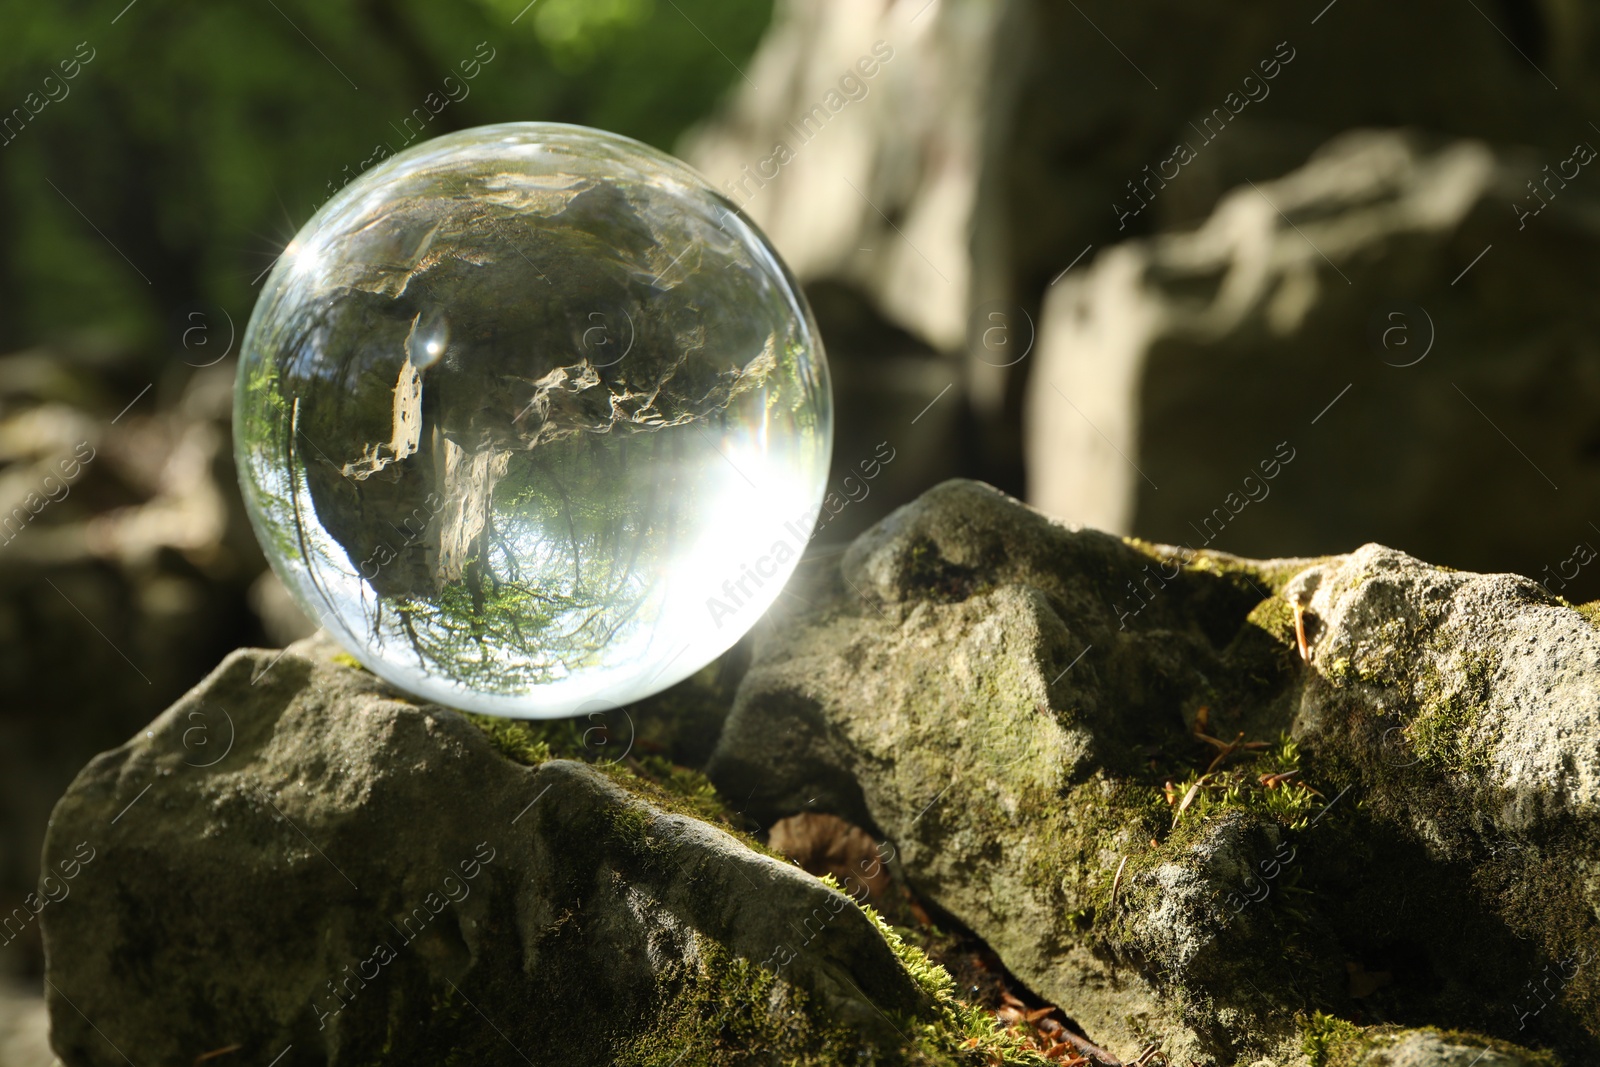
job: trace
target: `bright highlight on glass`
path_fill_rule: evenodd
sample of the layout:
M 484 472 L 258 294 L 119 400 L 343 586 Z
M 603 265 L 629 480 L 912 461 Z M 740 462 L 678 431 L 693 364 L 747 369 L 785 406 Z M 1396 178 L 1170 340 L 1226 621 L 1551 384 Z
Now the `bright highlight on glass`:
M 235 397 L 235 452 L 254 529 L 272 565 L 301 606 L 375 674 L 426 699 L 498 715 L 547 718 L 605 709 L 648 695 L 696 672 L 735 642 L 774 600 L 797 561 L 796 518 L 808 527 L 821 503 L 831 443 L 831 402 L 823 350 L 802 295 L 763 236 L 701 178 L 675 159 L 618 135 L 558 124 L 516 123 L 471 129 L 422 144 L 367 172 L 327 203 L 293 240 L 267 280 L 244 339 Z

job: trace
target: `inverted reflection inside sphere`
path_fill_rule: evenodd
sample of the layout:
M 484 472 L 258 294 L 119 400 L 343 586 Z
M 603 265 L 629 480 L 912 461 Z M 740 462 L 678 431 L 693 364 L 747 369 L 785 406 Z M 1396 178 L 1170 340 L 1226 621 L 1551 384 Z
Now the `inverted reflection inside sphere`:
M 570 126 L 523 123 L 473 129 L 427 142 L 368 172 L 326 204 L 287 248 L 267 281 L 245 336 L 235 400 L 235 447 L 252 524 L 274 567 L 304 609 L 377 675 L 426 698 L 489 713 L 535 717 L 583 713 L 645 696 L 697 671 L 740 637 L 780 593 L 820 505 L 832 434 L 825 360 L 804 300 L 762 235 L 684 165 L 626 138 Z

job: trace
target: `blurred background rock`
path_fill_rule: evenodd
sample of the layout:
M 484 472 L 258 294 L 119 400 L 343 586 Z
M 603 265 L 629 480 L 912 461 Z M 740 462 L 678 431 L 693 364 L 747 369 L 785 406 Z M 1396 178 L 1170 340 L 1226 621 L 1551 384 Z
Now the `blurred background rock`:
M 1264 556 L 1337 552 L 1374 539 L 1458 568 L 1522 571 L 1576 602 L 1600 596 L 1600 568 L 1572 562 L 1600 538 L 1600 362 L 1592 288 L 1600 242 L 1600 173 L 1593 173 L 1600 3 L 1515 0 L 1393 8 L 1354 0 L 1210 3 L 995 0 L 474 0 L 443 6 L 412 0 L 205 5 L 161 0 L 30 5 L 0 0 L 0 353 L 0 525 L 0 733 L 0 911 L 19 906 L 30 889 L 49 807 L 89 756 L 126 738 L 239 644 L 283 644 L 306 628 L 256 552 L 237 499 L 229 447 L 229 376 L 260 278 L 301 223 L 381 150 L 485 122 L 536 119 L 596 124 L 683 154 L 763 226 L 808 289 L 828 347 L 837 389 L 836 505 L 818 541 L 837 544 L 952 474 L 986 479 L 1064 519 L 1161 540 Z M 40 961 L 35 924 L 0 949 L 0 975 L 34 982 Z M 889 450 L 894 456 L 871 481 L 843 482 Z M 1261 463 L 1294 455 L 1265 483 Z

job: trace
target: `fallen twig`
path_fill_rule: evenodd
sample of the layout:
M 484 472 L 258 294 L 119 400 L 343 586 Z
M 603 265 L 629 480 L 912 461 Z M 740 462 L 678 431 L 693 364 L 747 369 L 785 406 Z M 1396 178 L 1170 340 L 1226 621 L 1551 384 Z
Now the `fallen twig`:
M 1082 1037 L 1067 1030 L 1063 1029 L 1061 1036 L 1062 1041 L 1071 1046 L 1074 1050 L 1107 1067 L 1130 1067 L 1117 1057 Z
M 1114 920 L 1114 916 L 1117 897 L 1120 882 L 1128 856 L 1123 856 L 1115 874 L 1110 897 L 1110 902 L 1108 908 L 1108 919 Z
M 1200 790 L 1211 774 L 1207 772 L 1198 779 L 1191 785 L 1178 805 L 1174 815 L 1174 827 L 1183 813 L 1195 798 Z

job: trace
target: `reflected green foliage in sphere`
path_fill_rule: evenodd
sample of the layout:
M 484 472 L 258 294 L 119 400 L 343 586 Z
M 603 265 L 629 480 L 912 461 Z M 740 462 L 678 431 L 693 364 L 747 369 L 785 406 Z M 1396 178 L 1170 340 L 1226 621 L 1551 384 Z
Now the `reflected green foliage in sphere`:
M 235 450 L 250 518 L 273 567 L 303 608 L 377 675 L 428 700 L 521 718 L 581 714 L 638 699 L 694 673 L 734 643 L 774 600 L 797 561 L 821 502 L 831 443 L 831 405 L 825 359 L 803 296 L 763 236 L 693 171 L 662 153 L 620 136 L 565 125 L 521 123 L 469 129 L 422 144 L 367 172 L 327 203 L 287 247 L 260 296 L 244 340 L 235 398 Z

